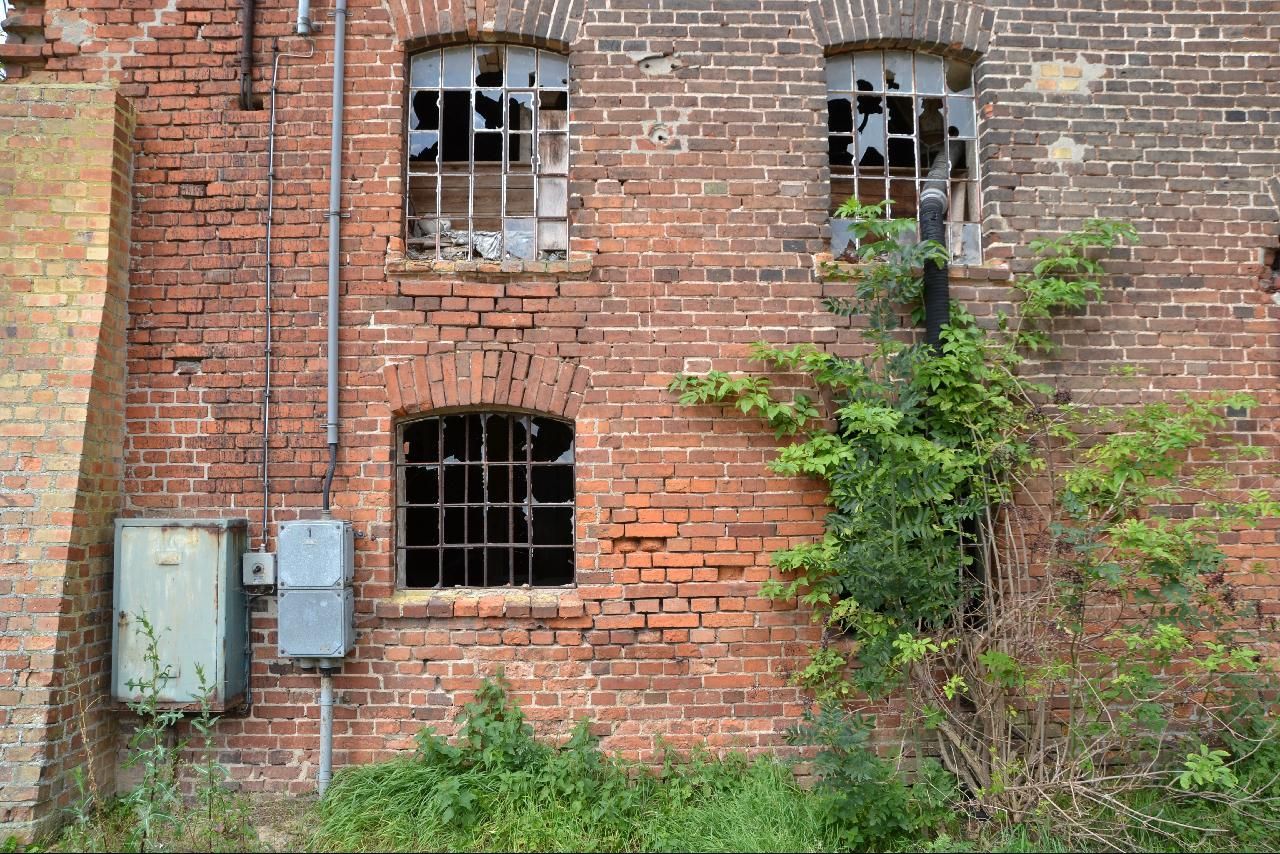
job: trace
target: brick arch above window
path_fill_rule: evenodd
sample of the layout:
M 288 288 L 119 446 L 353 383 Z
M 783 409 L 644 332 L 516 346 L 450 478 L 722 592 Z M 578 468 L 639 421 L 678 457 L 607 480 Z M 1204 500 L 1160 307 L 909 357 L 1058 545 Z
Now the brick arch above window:
M 565 360 L 520 352 L 489 350 L 472 350 L 433 354 L 412 361 L 385 366 L 384 373 L 392 415 L 397 418 L 442 409 L 461 407 L 512 407 L 573 420 L 581 405 L 590 381 L 590 370 Z
M 809 11 L 817 38 L 824 48 L 833 53 L 855 47 L 899 47 L 913 49 L 933 49 L 973 61 L 988 51 L 996 17 L 995 12 L 962 0 L 811 0 Z
M 571 0 L 567 4 L 560 0 L 458 0 L 445 4 L 432 0 L 388 0 L 398 40 L 421 47 L 464 41 L 515 41 L 564 50 L 576 39 L 581 22 L 585 0 Z

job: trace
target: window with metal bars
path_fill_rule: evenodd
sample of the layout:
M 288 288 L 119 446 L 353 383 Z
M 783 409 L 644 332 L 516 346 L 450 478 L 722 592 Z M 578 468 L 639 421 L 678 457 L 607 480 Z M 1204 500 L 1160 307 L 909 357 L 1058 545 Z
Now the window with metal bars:
M 964 264 L 981 263 L 981 236 L 973 66 L 957 60 L 923 53 L 874 50 L 829 57 L 827 66 L 831 211 L 853 196 L 864 204 L 886 203 L 892 217 L 917 217 L 920 191 L 937 157 L 950 158 L 947 241 L 954 262 Z M 848 220 L 831 220 L 833 253 L 837 259 L 850 257 L 856 246 Z
M 514 45 L 475 44 L 425 51 L 410 56 L 407 140 L 406 247 L 410 258 L 462 261 L 565 260 L 568 250 L 568 57 L 549 51 Z
M 408 588 L 558 586 L 574 582 L 574 431 L 571 423 L 549 417 L 509 412 L 475 412 L 430 417 L 399 424 L 396 466 L 396 529 L 399 585 Z

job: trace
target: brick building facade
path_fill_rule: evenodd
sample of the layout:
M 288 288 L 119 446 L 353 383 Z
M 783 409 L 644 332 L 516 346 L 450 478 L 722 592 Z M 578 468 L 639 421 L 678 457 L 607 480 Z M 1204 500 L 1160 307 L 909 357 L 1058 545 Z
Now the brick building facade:
M 600 722 L 606 747 L 652 758 L 657 735 L 679 746 L 773 748 L 805 702 L 788 680 L 816 633 L 802 613 L 756 597 L 772 552 L 820 532 L 824 495 L 811 483 L 769 473 L 774 437 L 753 420 L 676 405 L 665 385 L 676 372 L 745 369 L 753 340 L 856 347 L 857 332 L 819 307 L 843 286 L 819 275 L 831 247 L 827 59 L 857 49 L 913 50 L 974 64 L 982 263 L 952 268 L 953 298 L 987 317 L 1011 298 L 1007 279 L 1026 267 L 1026 241 L 1097 215 L 1133 220 L 1144 242 L 1117 256 L 1104 306 L 1058 324 L 1062 349 L 1039 369 L 1060 384 L 1117 403 L 1178 392 L 1251 391 L 1264 405 L 1234 426 L 1256 444 L 1275 445 L 1280 185 L 1280 3 L 1275 0 L 992 0 L 574 0 L 567 2 L 349 0 L 341 182 L 340 447 L 332 494 L 334 514 L 357 527 L 357 645 L 337 679 L 336 765 L 370 761 L 407 748 L 421 725 L 446 721 L 483 676 L 503 666 L 540 729 L 555 734 L 583 715 Z M 87 762 L 108 781 L 120 726 L 104 699 L 110 644 L 111 517 L 248 517 L 253 547 L 260 542 L 269 85 L 279 48 L 273 261 L 273 395 L 268 546 L 277 522 L 316 515 L 327 462 L 324 391 L 332 2 L 316 3 L 314 49 L 293 34 L 294 2 L 258 0 L 249 103 L 241 103 L 241 4 L 232 0 L 20 0 L 9 19 L 0 101 L 0 679 L 0 822 L 28 830 L 69 799 L 69 770 Z M 534 46 L 568 59 L 568 251 L 526 259 L 415 257 L 405 228 L 410 55 L 470 43 Z M 548 588 L 407 589 L 397 568 L 398 426 L 434 413 L 481 410 L 535 412 L 573 425 L 574 585 Z M 253 613 L 253 710 L 219 725 L 221 756 L 246 790 L 303 791 L 312 787 L 317 743 L 316 676 L 276 657 L 274 601 L 264 598 Z M 1239 535 L 1237 553 L 1277 570 L 1276 527 Z M 1265 616 L 1280 613 L 1280 575 L 1238 576 Z M 1108 375 L 1119 362 L 1140 370 L 1125 380 Z

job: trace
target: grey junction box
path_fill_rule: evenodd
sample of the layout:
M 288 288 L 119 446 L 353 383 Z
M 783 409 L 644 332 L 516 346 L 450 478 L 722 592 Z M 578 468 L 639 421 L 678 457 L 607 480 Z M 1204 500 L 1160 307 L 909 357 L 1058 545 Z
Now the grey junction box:
M 277 572 L 278 634 L 279 653 L 283 657 L 309 659 L 336 659 L 345 656 L 354 646 L 354 600 L 352 588 L 354 556 L 354 532 L 349 522 L 338 519 L 282 522 L 279 527 Z
M 140 629 L 144 615 L 155 631 L 162 670 L 167 667 L 172 678 L 159 683 L 161 706 L 197 709 L 200 693 L 196 665 L 200 666 L 213 690 L 210 700 L 213 711 L 226 711 L 242 702 L 246 694 L 248 637 L 245 593 L 241 583 L 240 557 L 247 543 L 247 519 L 117 519 L 115 527 L 112 699 L 122 702 L 134 699 L 138 691 L 128 683 L 152 678 L 152 669 L 146 658 L 148 641 Z

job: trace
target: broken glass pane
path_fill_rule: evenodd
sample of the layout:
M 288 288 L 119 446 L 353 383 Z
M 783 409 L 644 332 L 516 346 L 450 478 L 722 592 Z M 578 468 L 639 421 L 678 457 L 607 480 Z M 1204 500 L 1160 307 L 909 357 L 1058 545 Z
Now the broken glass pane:
M 416 132 L 410 132 L 409 146 L 410 168 L 415 171 L 434 171 L 439 151 L 439 136 L 437 132 Z
M 856 183 L 856 191 L 859 202 L 863 204 L 876 204 L 885 201 L 887 188 L 885 180 L 879 177 L 869 177 L 859 174 Z
M 884 161 L 885 141 L 885 122 L 883 113 L 869 113 L 860 116 L 860 129 L 857 135 L 857 161 L 860 165 L 869 166 L 883 165 Z
M 509 93 L 508 98 L 508 118 L 507 127 L 513 131 L 531 131 L 533 127 L 533 93 Z
M 853 144 L 853 136 L 829 136 L 829 164 L 834 167 L 853 165 L 853 156 L 850 150 Z
M 534 257 L 534 220 L 530 218 L 506 218 L 504 222 L 504 230 L 505 250 L 508 256 L 512 258 L 530 260 Z
M 563 134 L 544 133 L 539 135 L 539 172 L 546 174 L 563 174 L 567 173 L 568 155 L 568 148 L 567 135 Z
M 565 217 L 567 213 L 567 178 L 545 177 L 539 180 L 539 193 L 537 209 L 538 215 L 544 217 Z
M 473 125 L 476 130 L 492 129 L 500 129 L 504 126 L 503 119 L 502 90 L 476 90 L 475 95 L 475 102 L 473 120 Z
M 569 425 L 550 418 L 534 418 L 533 442 L 532 457 L 534 461 L 549 461 L 573 462 L 573 428 Z
M 915 56 L 916 84 L 916 91 L 925 94 L 936 94 L 940 95 L 944 93 L 944 64 L 941 57 L 917 52 Z
M 414 92 L 412 103 L 412 130 L 439 130 L 439 108 L 438 101 L 439 93 L 435 91 Z
M 853 130 L 853 100 L 851 95 L 832 96 L 828 100 L 828 116 L 829 132 L 833 134 L 851 134 Z
M 913 92 L 912 60 L 914 55 L 908 52 L 886 51 L 884 55 L 885 75 L 887 90 L 896 90 L 905 93 Z
M 945 136 L 944 131 L 943 102 L 942 98 L 923 98 L 919 103 L 918 131 L 921 147 L 928 155 L 922 163 L 926 164 L 932 162 L 932 154 L 941 149 Z
M 408 211 L 410 216 L 422 218 L 418 225 L 418 231 L 411 236 L 423 237 L 435 233 L 438 229 L 431 226 L 434 217 L 438 216 L 437 203 L 437 180 L 435 176 L 420 176 L 412 174 L 409 177 L 409 186 Z
M 471 46 L 460 46 L 443 50 L 443 86 L 453 88 L 470 88 L 471 82 Z
M 529 48 L 510 46 L 507 50 L 507 85 L 511 87 L 531 87 L 535 85 L 535 51 Z
M 411 62 L 410 79 L 410 87 L 415 88 L 437 88 L 440 83 L 440 51 L 428 51 L 414 56 Z
M 545 51 L 539 51 L 539 85 L 544 87 L 557 88 L 567 87 L 568 81 L 568 60 L 565 56 Z
M 948 137 L 972 138 L 975 136 L 976 126 L 974 108 L 974 100 L 971 98 L 952 96 L 947 98 L 946 103 L 948 130 Z
M 866 51 L 854 54 L 854 76 L 857 91 L 884 91 L 884 84 L 882 64 L 882 51 Z
M 503 86 L 502 59 L 503 46 L 495 45 L 489 45 L 483 46 L 477 45 L 474 52 L 475 56 L 475 86 Z
M 849 54 L 830 58 L 826 65 L 827 90 L 833 95 L 851 92 L 853 88 L 851 74 L 851 63 Z

